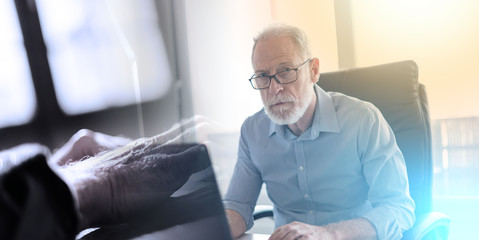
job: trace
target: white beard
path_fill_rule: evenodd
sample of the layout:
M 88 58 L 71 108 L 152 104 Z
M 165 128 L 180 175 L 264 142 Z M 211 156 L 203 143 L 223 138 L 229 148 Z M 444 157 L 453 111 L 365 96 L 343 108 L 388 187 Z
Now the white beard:
M 268 101 L 268 102 L 264 104 L 265 111 L 268 117 L 276 124 L 281 125 L 293 124 L 300 120 L 300 119 L 305 113 L 307 109 L 313 98 L 314 90 L 312 91 L 308 89 L 303 97 L 299 100 L 292 96 L 282 95 L 278 95 Z M 288 102 L 293 103 L 294 107 L 284 106 L 278 106 L 273 110 L 271 106 L 279 102 Z

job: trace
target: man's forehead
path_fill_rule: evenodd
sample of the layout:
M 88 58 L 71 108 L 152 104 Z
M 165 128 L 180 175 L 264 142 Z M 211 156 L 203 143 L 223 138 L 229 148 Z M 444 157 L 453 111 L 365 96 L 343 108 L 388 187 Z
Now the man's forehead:
M 269 39 L 260 40 L 257 44 L 252 56 L 253 63 L 253 67 L 255 71 L 266 70 L 265 68 L 269 68 L 273 66 L 289 65 L 294 63 L 300 58 L 298 48 L 292 39 L 288 37 L 277 37 Z
M 279 62 L 281 61 L 271 61 L 265 64 L 259 63 L 253 65 L 254 71 L 257 72 L 267 72 L 277 70 L 277 68 L 289 67 L 293 67 L 294 63 L 295 63 L 294 59 L 288 58 L 290 59 Z

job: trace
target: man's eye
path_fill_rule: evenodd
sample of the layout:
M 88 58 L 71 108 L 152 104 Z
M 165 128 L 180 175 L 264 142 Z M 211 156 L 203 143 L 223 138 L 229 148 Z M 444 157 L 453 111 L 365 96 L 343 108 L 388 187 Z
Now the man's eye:
M 285 68 L 281 71 L 284 72 L 288 72 L 292 70 L 292 68 Z
M 266 77 L 266 74 L 265 73 L 261 73 L 257 75 L 256 74 L 256 78 L 261 78 Z

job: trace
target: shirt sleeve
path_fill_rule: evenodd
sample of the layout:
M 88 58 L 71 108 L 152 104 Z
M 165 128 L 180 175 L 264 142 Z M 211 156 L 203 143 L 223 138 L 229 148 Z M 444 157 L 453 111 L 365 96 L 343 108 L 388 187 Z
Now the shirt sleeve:
M 0 152 L 0 239 L 74 239 L 78 229 L 78 224 L 79 220 L 73 195 L 70 191 L 69 187 L 56 175 L 48 165 L 46 158 L 47 149 L 36 144 L 29 144 L 27 145 L 22 145 L 13 149 Z
M 248 137 L 246 124 L 243 124 L 241 131 L 241 135 L 239 144 L 238 157 L 231 181 L 223 201 L 225 208 L 228 209 L 234 210 L 241 214 L 246 223 L 247 231 L 253 226 L 253 213 L 261 188 L 263 182 L 260 173 L 252 161 L 249 152 L 248 142 L 246 141 L 247 135 Z
M 364 115 L 363 122 L 358 134 L 359 156 L 363 165 L 363 169 L 364 175 L 369 186 L 368 198 L 373 208 L 367 212 L 363 217 L 369 220 L 373 224 L 376 229 L 378 239 L 401 239 L 403 231 L 411 228 L 415 220 L 414 212 L 415 204 L 410 196 L 408 180 L 405 162 L 402 154 L 396 143 L 394 134 L 386 121 L 376 107 L 372 106 L 369 111 L 370 114 Z

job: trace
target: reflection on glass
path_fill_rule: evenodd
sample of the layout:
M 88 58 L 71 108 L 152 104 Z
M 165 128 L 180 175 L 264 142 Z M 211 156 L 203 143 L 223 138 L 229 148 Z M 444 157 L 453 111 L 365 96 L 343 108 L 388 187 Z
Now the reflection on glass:
M 440 119 L 433 121 L 434 151 L 434 207 L 435 211 L 445 212 L 451 219 L 449 239 L 473 239 L 477 235 L 474 230 L 476 217 L 479 213 L 477 206 L 479 202 L 479 124 L 479 117 L 466 117 L 464 118 L 456 118 Z
M 27 58 L 24 46 L 16 11 L 12 1 L 0 1 L 0 34 L 1 32 L 0 44 L 0 103 L 2 103 L 0 107 L 0 128 L 8 126 L 24 124 L 32 119 L 35 109 L 36 101 Z
M 61 108 L 68 114 L 76 114 L 99 110 L 114 106 L 121 106 L 135 103 L 139 100 L 147 101 L 159 98 L 167 92 L 170 86 L 172 77 L 164 43 L 159 27 L 154 2 L 150 0 L 139 1 L 131 0 L 108 1 L 104 0 L 38 0 L 37 5 L 41 24 L 48 50 L 48 56 L 51 66 L 55 89 Z M 129 58 L 127 48 L 132 49 L 136 62 Z M 135 93 L 135 84 L 139 84 L 139 92 Z M 134 65 L 138 62 L 138 71 L 137 76 Z M 122 42 L 122 36 L 126 41 L 127 47 Z
M 164 176 L 165 183 L 158 183 L 158 189 L 164 193 L 172 189 L 164 189 L 166 182 L 175 192 L 169 196 L 152 204 L 146 203 L 128 218 L 127 223 L 114 227 L 90 229 L 78 235 L 90 239 L 116 239 L 155 240 L 159 239 L 198 240 L 229 240 L 231 237 L 211 160 L 206 146 L 195 144 L 183 144 L 179 145 L 165 144 L 157 146 L 150 145 L 151 149 L 144 152 L 154 152 L 158 156 L 165 155 L 176 156 L 173 158 L 157 159 L 163 169 L 158 171 L 160 180 Z M 175 176 L 174 181 L 168 180 L 171 176 Z

